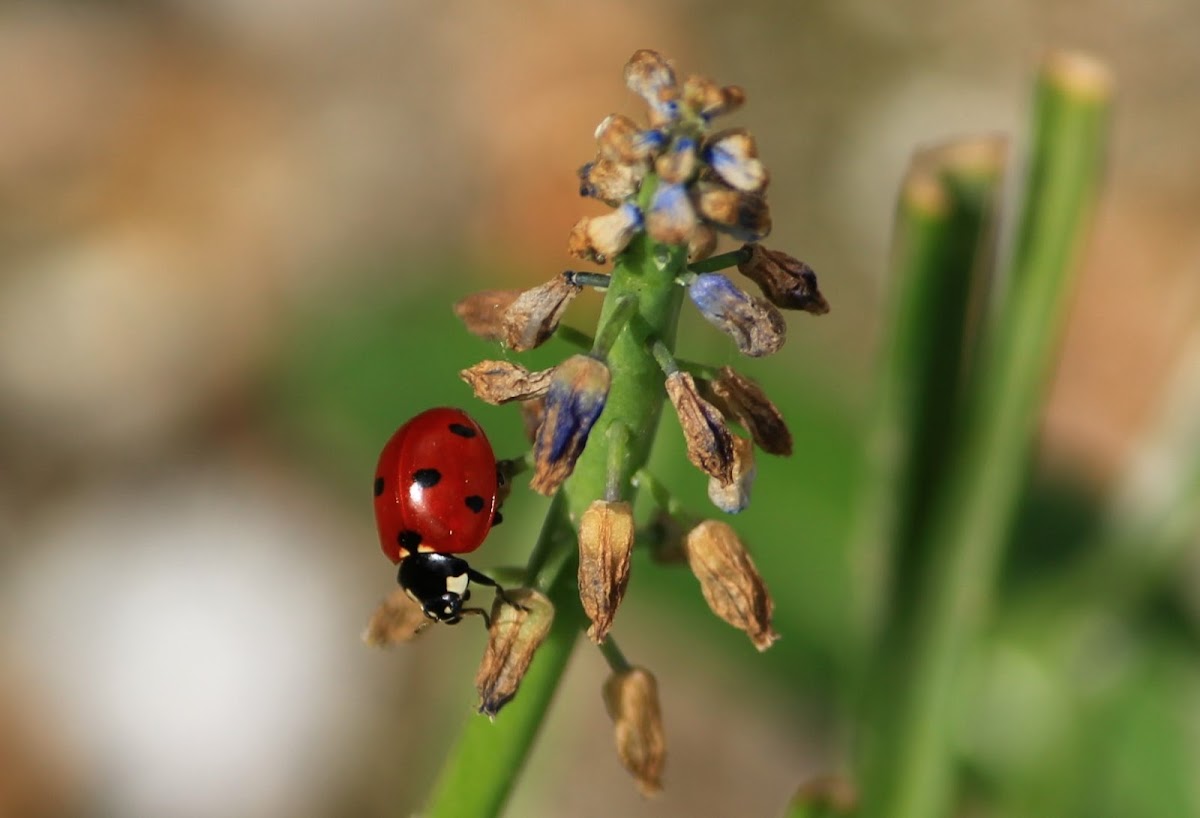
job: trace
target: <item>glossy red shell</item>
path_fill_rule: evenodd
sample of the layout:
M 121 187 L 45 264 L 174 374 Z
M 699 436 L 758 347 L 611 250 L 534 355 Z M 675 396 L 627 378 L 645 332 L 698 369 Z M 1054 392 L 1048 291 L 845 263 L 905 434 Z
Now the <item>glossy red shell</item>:
M 498 496 L 497 466 L 493 450 L 482 428 L 463 410 L 443 407 L 427 410 L 408 421 L 396 431 L 383 448 L 376 471 L 374 508 L 382 550 L 395 563 L 414 550 L 456 553 L 473 552 L 484 541 L 492 525 Z

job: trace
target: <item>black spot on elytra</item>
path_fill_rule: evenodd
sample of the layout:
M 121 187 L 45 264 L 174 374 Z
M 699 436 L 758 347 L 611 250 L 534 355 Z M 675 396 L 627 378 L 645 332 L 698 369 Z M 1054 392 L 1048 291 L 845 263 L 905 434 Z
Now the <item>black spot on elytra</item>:
M 474 513 L 479 513 L 483 511 L 485 506 L 485 501 L 483 497 L 479 495 L 468 495 L 464 500 L 466 506 Z
M 423 488 L 431 488 L 437 484 L 441 478 L 441 473 L 437 469 L 431 468 L 424 468 L 416 471 L 413 475 L 413 480 Z
M 468 439 L 476 436 L 476 431 L 471 427 L 463 424 L 455 423 L 451 423 L 449 426 L 449 430 L 454 434 Z
M 417 548 L 422 542 L 422 537 L 418 532 L 411 530 L 401 530 L 397 536 L 397 540 L 400 546 L 410 552 L 415 552 Z
M 377 497 L 381 496 L 384 490 L 385 481 L 383 477 L 377 476 L 374 482 L 374 496 Z

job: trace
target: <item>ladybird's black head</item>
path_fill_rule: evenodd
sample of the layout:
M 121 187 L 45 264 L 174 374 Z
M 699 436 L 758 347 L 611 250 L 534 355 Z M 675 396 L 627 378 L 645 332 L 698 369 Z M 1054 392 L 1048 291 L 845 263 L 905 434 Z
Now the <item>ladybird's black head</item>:
M 454 556 L 430 552 L 420 552 L 402 559 L 397 579 L 402 588 L 421 605 L 425 615 L 432 620 L 453 625 L 462 620 L 462 605 L 469 594 L 468 590 L 470 569 L 466 561 Z

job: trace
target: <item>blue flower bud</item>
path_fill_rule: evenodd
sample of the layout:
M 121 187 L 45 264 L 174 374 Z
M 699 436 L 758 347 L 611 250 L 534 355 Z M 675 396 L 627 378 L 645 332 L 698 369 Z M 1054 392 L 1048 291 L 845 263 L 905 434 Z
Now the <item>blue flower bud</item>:
M 577 354 L 567 359 L 556 368 L 545 398 L 544 414 L 534 442 L 535 473 L 530 486 L 541 494 L 552 495 L 572 472 L 578 457 L 582 454 L 591 430 L 604 408 L 611 378 L 608 368 L 602 361 L 587 355 Z
M 767 171 L 758 157 L 757 147 L 753 136 L 745 129 L 733 129 L 713 135 L 706 141 L 703 155 L 704 161 L 728 184 L 739 191 L 754 192 L 763 189 L 768 181 Z
M 682 184 L 659 185 L 655 192 L 646 219 L 646 229 L 649 236 L 658 242 L 674 245 L 680 245 L 688 243 L 698 227 L 698 219 L 686 189 Z
M 753 357 L 760 357 L 779 351 L 786 338 L 786 324 L 778 310 L 767 302 L 749 295 L 739 289 L 725 276 L 714 273 L 697 275 L 688 288 L 688 295 L 706 320 L 731 337 L 743 354 Z

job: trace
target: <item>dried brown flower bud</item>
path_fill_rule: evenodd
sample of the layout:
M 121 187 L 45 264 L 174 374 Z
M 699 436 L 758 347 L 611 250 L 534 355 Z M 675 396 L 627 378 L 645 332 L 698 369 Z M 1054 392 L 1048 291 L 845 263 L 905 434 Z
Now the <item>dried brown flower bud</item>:
M 691 136 L 682 136 L 673 140 L 666 151 L 661 154 L 655 161 L 655 170 L 662 182 L 669 185 L 686 183 L 695 174 L 698 163 L 696 142 Z
M 699 581 L 702 592 L 712 611 L 727 622 L 745 632 L 759 651 L 767 649 L 778 637 L 771 624 L 774 606 L 766 586 L 733 528 L 724 522 L 709 520 L 698 525 L 686 537 L 686 549 L 690 568 Z
M 521 294 L 521 290 L 488 290 L 471 294 L 457 302 L 453 307 L 455 314 L 464 324 L 469 332 L 486 340 L 501 341 L 505 338 L 504 317 L 506 311 L 517 299 Z
M 674 87 L 676 83 L 675 73 L 671 61 L 655 51 L 648 49 L 640 49 L 631 56 L 624 69 L 624 79 L 629 89 L 653 104 L 660 90 Z
M 578 579 L 581 603 L 592 624 L 588 631 L 589 637 L 598 644 L 604 641 L 623 598 L 629 579 L 630 559 L 634 542 L 634 520 L 629 502 L 597 500 L 592 502 L 580 519 L 578 536 L 579 548 Z
M 772 225 L 770 213 L 766 198 L 761 192 L 744 192 L 710 181 L 696 183 L 697 208 L 701 215 L 720 229 L 744 241 L 751 242 L 760 240 L 769 235 Z
M 816 275 L 807 264 L 785 253 L 770 250 L 758 244 L 749 244 L 750 258 L 738 265 L 739 271 L 758 285 L 763 294 L 774 304 L 785 309 L 801 310 L 818 315 L 829 312 L 829 304 L 819 290 Z
M 721 369 L 718 377 L 707 384 L 706 395 L 726 416 L 735 419 L 748 430 L 756 444 L 765 452 L 776 455 L 790 456 L 793 448 L 792 436 L 780 412 L 765 394 L 757 383 L 727 366 Z
M 698 115 L 706 119 L 730 113 L 742 106 L 745 101 L 745 91 L 739 86 L 721 86 L 707 77 L 693 74 L 688 76 L 683 83 L 682 96 L 684 103 Z
M 515 400 L 523 401 L 546 395 L 553 375 L 553 369 L 532 372 L 517 364 L 505 361 L 486 360 L 460 372 L 460 377 L 471 386 L 476 396 L 487 403 L 498 405 Z
M 753 297 L 740 290 L 726 277 L 717 273 L 703 273 L 696 276 L 688 287 L 688 295 L 706 320 L 733 339 L 742 353 L 751 357 L 759 357 L 775 353 L 782 347 L 786 339 L 786 323 L 780 312 L 767 301 Z
M 649 154 L 647 141 L 641 137 L 642 130 L 632 119 L 621 114 L 610 114 L 597 127 L 595 133 L 600 158 L 626 165 L 632 165 L 646 159 Z
M 708 495 L 714 506 L 727 513 L 739 513 L 747 507 L 750 501 L 750 495 L 756 472 L 752 440 L 734 434 L 733 439 L 733 458 L 732 481 L 725 483 L 713 477 L 709 478 Z
M 644 226 L 641 212 L 633 202 L 625 202 L 611 212 L 601 216 L 581 218 L 572 229 L 568 239 L 568 252 L 575 257 L 600 263 L 604 263 L 624 250 L 632 239 Z
M 622 764 L 634 777 L 641 793 L 648 798 L 661 790 L 661 780 L 666 758 L 666 745 L 656 681 L 652 674 L 641 668 L 634 667 L 611 675 L 603 686 L 603 696 L 608 713 L 613 722 L 617 754 Z
M 362 635 L 363 642 L 372 647 L 384 647 L 409 642 L 432 623 L 425 615 L 421 606 L 409 597 L 403 589 L 396 589 L 383 601 L 373 613 Z
M 505 591 L 515 605 L 506 604 L 498 596 L 493 605 L 488 644 L 476 677 L 476 687 L 480 697 L 479 712 L 493 718 L 503 706 L 513 698 L 538 648 L 548 635 L 554 614 L 553 605 L 544 595 L 532 589 L 520 588 Z
M 690 264 L 707 258 L 716 250 L 718 242 L 717 232 L 705 224 L 699 224 L 688 243 L 688 254 L 687 259 Z
M 607 365 L 591 356 L 579 354 L 570 357 L 557 366 L 545 399 L 545 412 L 534 443 L 534 460 L 535 472 L 530 483 L 532 489 L 548 496 L 552 495 L 573 471 L 575 463 L 583 451 L 592 428 L 604 408 L 611 379 Z
M 844 778 L 837 776 L 826 776 L 809 781 L 799 789 L 793 798 L 789 815 L 802 815 L 808 818 L 848 818 L 858 811 L 858 796 L 851 783 Z
M 537 347 L 550 337 L 557 328 L 562 316 L 570 302 L 582 291 L 582 287 L 571 282 L 567 276 L 560 274 L 546 283 L 525 291 L 509 306 L 504 315 L 504 339 L 507 346 L 515 351 L 525 351 Z
M 675 409 L 684 433 L 689 460 L 704 472 L 726 484 L 733 479 L 733 444 L 732 437 L 719 410 L 699 395 L 693 378 L 688 372 L 677 371 L 666 378 L 666 391 Z
M 579 170 L 581 195 L 593 197 L 615 207 L 622 201 L 636 193 L 644 175 L 643 165 L 627 165 L 601 158 L 583 165 Z
M 521 403 L 520 410 L 522 426 L 526 440 L 531 444 L 535 441 L 538 429 L 544 419 L 545 409 L 545 398 L 535 398 Z

